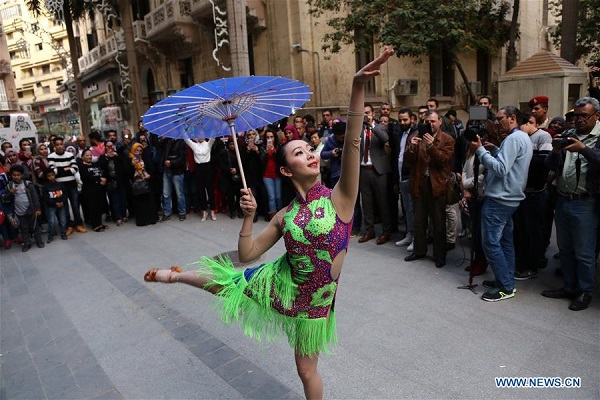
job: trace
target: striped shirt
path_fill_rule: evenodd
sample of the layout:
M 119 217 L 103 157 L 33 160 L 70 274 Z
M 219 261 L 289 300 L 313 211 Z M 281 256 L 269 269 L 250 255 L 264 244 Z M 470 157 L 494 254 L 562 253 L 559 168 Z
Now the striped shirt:
M 54 170 L 56 177 L 56 181 L 62 183 L 75 182 L 75 175 L 78 171 L 78 167 L 76 163 L 74 155 L 69 152 L 65 152 L 60 155 L 53 152 L 48 156 L 48 160 L 49 168 L 52 168 Z

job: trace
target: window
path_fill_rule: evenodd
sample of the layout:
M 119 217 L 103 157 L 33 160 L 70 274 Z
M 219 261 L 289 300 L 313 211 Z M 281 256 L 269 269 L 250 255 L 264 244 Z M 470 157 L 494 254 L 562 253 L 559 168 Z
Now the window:
M 7 40 L 12 40 L 13 38 L 13 33 L 11 32 L 9 33 L 7 33 Z
M 19 98 L 23 98 L 23 92 L 20 91 L 17 93 L 18 97 Z
M 42 43 L 38 43 L 37 45 L 36 43 L 36 49 L 40 51 L 43 50 L 43 45 Z
M 43 93 L 45 94 L 49 94 L 50 92 L 50 87 L 48 86 L 44 86 L 43 89 Z
M 40 82 L 36 82 L 36 87 L 40 88 L 41 86 L 42 88 L 42 83 Z
M 450 53 L 445 49 L 440 47 L 431 51 L 429 57 L 430 81 L 430 96 L 455 96 L 455 88 L 454 67 Z
M 63 84 L 63 80 L 61 79 L 62 80 L 57 80 L 56 82 L 56 86 L 59 86 Z
M 42 74 L 46 74 L 50 73 L 50 65 L 43 65 L 42 68 Z
M 18 59 L 20 58 L 19 55 L 16 51 L 10 51 L 9 54 L 11 60 Z
M 366 41 L 370 44 L 365 48 L 356 48 L 355 60 L 356 62 L 356 69 L 357 71 L 364 66 L 374 58 L 373 43 L 372 38 Z M 365 94 L 370 95 L 375 95 L 375 83 L 373 79 L 370 79 L 365 86 Z M 357 32 L 355 35 L 364 35 L 364 33 Z

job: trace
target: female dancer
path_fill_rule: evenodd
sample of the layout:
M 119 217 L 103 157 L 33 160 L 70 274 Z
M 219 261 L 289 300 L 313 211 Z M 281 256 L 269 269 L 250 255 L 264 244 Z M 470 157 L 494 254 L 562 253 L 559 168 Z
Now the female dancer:
M 365 82 L 380 73 L 379 69 L 394 52 L 386 48 L 379 57 L 357 72 L 353 80 L 345 145 L 342 155 L 342 174 L 337 185 L 331 190 L 320 184 L 317 179 L 320 172 L 318 154 L 303 140 L 292 140 L 279 147 L 277 153 L 279 173 L 292 181 L 298 195 L 288 206 L 278 212 L 263 231 L 254 238 L 252 231 L 256 202 L 249 190 L 242 190 L 241 207 L 244 217 L 238 243 L 239 260 L 243 262 L 254 260 L 270 248 L 283 236 L 287 252 L 275 261 L 242 271 L 236 271 L 229 260 L 203 258 L 203 270 L 182 272 L 181 268 L 153 269 L 146 273 L 144 280 L 169 283 L 181 282 L 207 290 L 217 295 L 222 303 L 221 313 L 225 321 L 238 321 L 244 328 L 244 332 L 252 337 L 272 336 L 273 332 L 284 332 L 294 350 L 296 365 L 307 399 L 319 399 L 323 397 L 323 383 L 317 368 L 319 352 L 328 350 L 327 346 L 337 341 L 333 306 L 338 280 L 348 244 L 358 187 L 360 137 L 363 119 Z

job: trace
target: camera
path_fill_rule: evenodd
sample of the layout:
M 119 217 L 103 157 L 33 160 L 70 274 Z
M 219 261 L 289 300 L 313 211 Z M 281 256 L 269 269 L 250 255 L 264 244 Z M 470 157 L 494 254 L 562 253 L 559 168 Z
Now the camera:
M 600 60 L 594 62 L 589 65 L 591 67 L 600 68 Z M 600 69 L 599 71 L 591 72 L 591 75 L 596 78 L 600 77 Z
M 463 132 L 463 137 L 467 140 L 471 142 L 477 142 L 477 137 L 478 135 L 482 143 L 485 142 L 485 138 L 486 136 L 487 130 L 483 124 L 478 123 L 474 123 L 468 125 L 464 133 Z
M 573 143 L 567 139 L 571 137 L 578 139 L 578 137 L 574 130 L 570 130 L 566 132 L 559 136 L 554 137 L 553 142 L 552 141 L 553 145 L 557 145 L 562 149 Z
M 432 132 L 431 125 L 428 123 L 420 123 L 417 125 L 418 133 L 418 137 L 421 138 L 427 133 L 429 133 L 431 136 Z

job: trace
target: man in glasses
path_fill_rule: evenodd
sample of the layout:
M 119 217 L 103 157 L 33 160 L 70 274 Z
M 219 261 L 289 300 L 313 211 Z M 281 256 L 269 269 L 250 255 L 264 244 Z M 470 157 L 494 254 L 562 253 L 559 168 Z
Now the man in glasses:
M 558 197 L 555 216 L 557 242 L 560 254 L 560 262 L 564 286 L 560 289 L 543 291 L 541 295 L 551 298 L 565 298 L 572 299 L 568 309 L 575 311 L 585 310 L 591 303 L 595 280 L 595 260 L 598 250 L 598 241 L 600 178 L 600 104 L 596 98 L 584 97 L 576 101 L 574 110 L 575 130 L 570 131 L 568 137 L 557 138 L 553 139 L 553 150 L 546 160 L 546 166 L 555 171 L 557 177 L 556 184 L 558 191 Z
M 547 114 L 548 112 L 548 108 L 549 98 L 546 96 L 536 96 L 529 100 L 528 104 L 531 109 L 531 113 L 535 117 L 539 127 L 539 129 L 543 129 L 548 128 L 550 121 Z
M 519 117 L 520 112 L 515 106 L 507 106 L 497 110 L 496 121 L 500 135 L 506 137 L 498 148 L 486 142 L 486 146 L 482 145 L 481 138 L 477 135 L 477 141 L 471 141 L 469 145 L 487 171 L 485 179 L 485 196 L 481 211 L 481 240 L 486 258 L 495 275 L 495 281 L 484 281 L 483 285 L 491 290 L 483 294 L 481 298 L 486 301 L 495 302 L 515 297 L 515 253 L 513 241 L 513 223 L 512 218 L 520 203 L 524 199 L 529 167 L 533 154 L 533 146 L 528 134 L 519 129 L 520 124 Z

